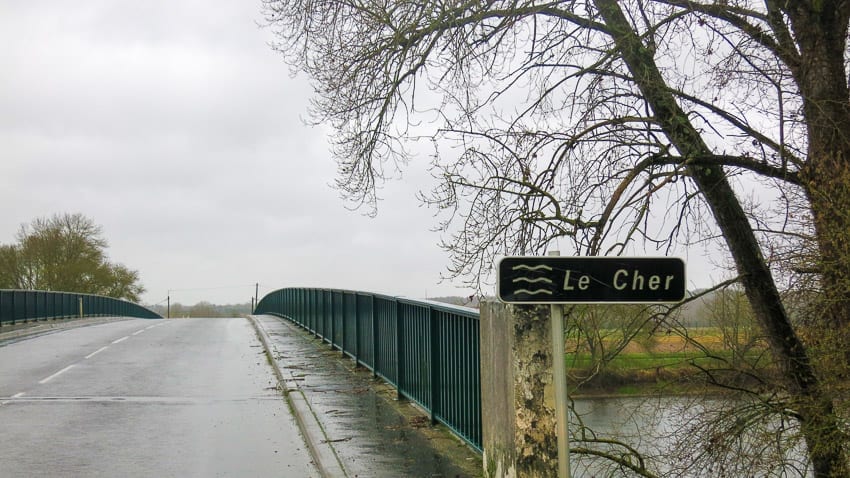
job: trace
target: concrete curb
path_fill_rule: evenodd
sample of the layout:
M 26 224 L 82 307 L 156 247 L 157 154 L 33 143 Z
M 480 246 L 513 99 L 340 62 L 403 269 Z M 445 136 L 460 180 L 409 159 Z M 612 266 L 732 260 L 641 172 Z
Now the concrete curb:
M 248 316 L 251 323 L 264 348 L 267 358 L 273 369 L 284 397 L 293 413 L 302 436 L 320 474 L 324 477 L 332 478 L 349 476 L 330 440 L 298 383 L 291 375 L 282 372 L 276 358 L 277 352 L 262 325 L 254 316 Z

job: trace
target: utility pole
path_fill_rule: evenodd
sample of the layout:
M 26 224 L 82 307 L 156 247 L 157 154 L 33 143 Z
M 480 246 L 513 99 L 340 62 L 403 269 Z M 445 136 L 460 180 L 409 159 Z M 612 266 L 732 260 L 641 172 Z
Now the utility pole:
M 258 293 L 259 283 L 256 283 L 255 287 L 254 306 L 255 308 L 258 303 Z M 254 308 L 253 307 L 252 310 L 252 314 L 254 310 Z
M 170 290 L 168 291 L 167 300 L 167 318 L 170 318 Z

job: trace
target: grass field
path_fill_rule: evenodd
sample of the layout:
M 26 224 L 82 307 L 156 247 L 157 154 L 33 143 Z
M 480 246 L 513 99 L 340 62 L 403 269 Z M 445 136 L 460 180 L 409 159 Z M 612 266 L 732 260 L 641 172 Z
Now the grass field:
M 672 369 L 696 365 L 707 366 L 718 365 L 731 359 L 733 354 L 731 351 L 716 351 L 711 356 L 698 352 L 686 352 L 653 353 L 649 352 L 641 353 L 621 353 L 614 357 L 605 367 L 611 370 L 622 371 L 630 371 L 651 370 L 661 368 Z M 594 365 L 592 357 L 588 354 L 567 354 L 567 367 L 583 369 Z
M 754 364 L 763 363 L 765 349 L 762 343 L 752 340 L 744 352 L 742 345 L 752 338 L 749 333 L 739 333 L 741 345 L 732 347 L 720 328 L 689 328 L 687 338 L 678 334 L 667 334 L 647 340 L 631 342 L 624 347 L 623 351 L 601 364 L 579 346 L 577 342 L 568 343 L 568 350 L 573 350 L 565 356 L 570 381 L 574 383 L 582 382 L 596 394 L 602 391 L 619 395 L 626 394 L 645 393 L 648 387 L 662 386 L 675 389 L 678 385 L 699 381 L 701 375 L 698 368 L 711 369 L 749 368 Z M 612 339 L 607 343 L 603 342 L 603 348 L 610 350 L 616 346 Z

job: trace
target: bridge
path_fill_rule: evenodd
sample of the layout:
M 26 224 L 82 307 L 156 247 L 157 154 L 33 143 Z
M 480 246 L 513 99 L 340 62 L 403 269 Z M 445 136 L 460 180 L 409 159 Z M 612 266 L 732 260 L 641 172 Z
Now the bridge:
M 480 476 L 482 430 L 478 310 L 444 304 L 354 291 L 323 289 L 282 289 L 265 295 L 250 318 L 165 320 L 149 309 L 125 301 L 84 294 L 37 291 L 0 291 L 0 434 L 0 470 L 7 476 Z

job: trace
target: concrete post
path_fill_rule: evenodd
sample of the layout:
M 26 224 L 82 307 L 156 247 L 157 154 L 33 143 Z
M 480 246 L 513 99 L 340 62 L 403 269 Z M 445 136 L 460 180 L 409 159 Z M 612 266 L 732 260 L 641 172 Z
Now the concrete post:
M 549 306 L 513 306 L 492 302 L 482 303 L 480 319 L 482 411 L 483 420 L 482 435 L 484 475 L 489 478 L 529 478 L 558 476 L 558 454 L 553 376 L 552 348 Z

